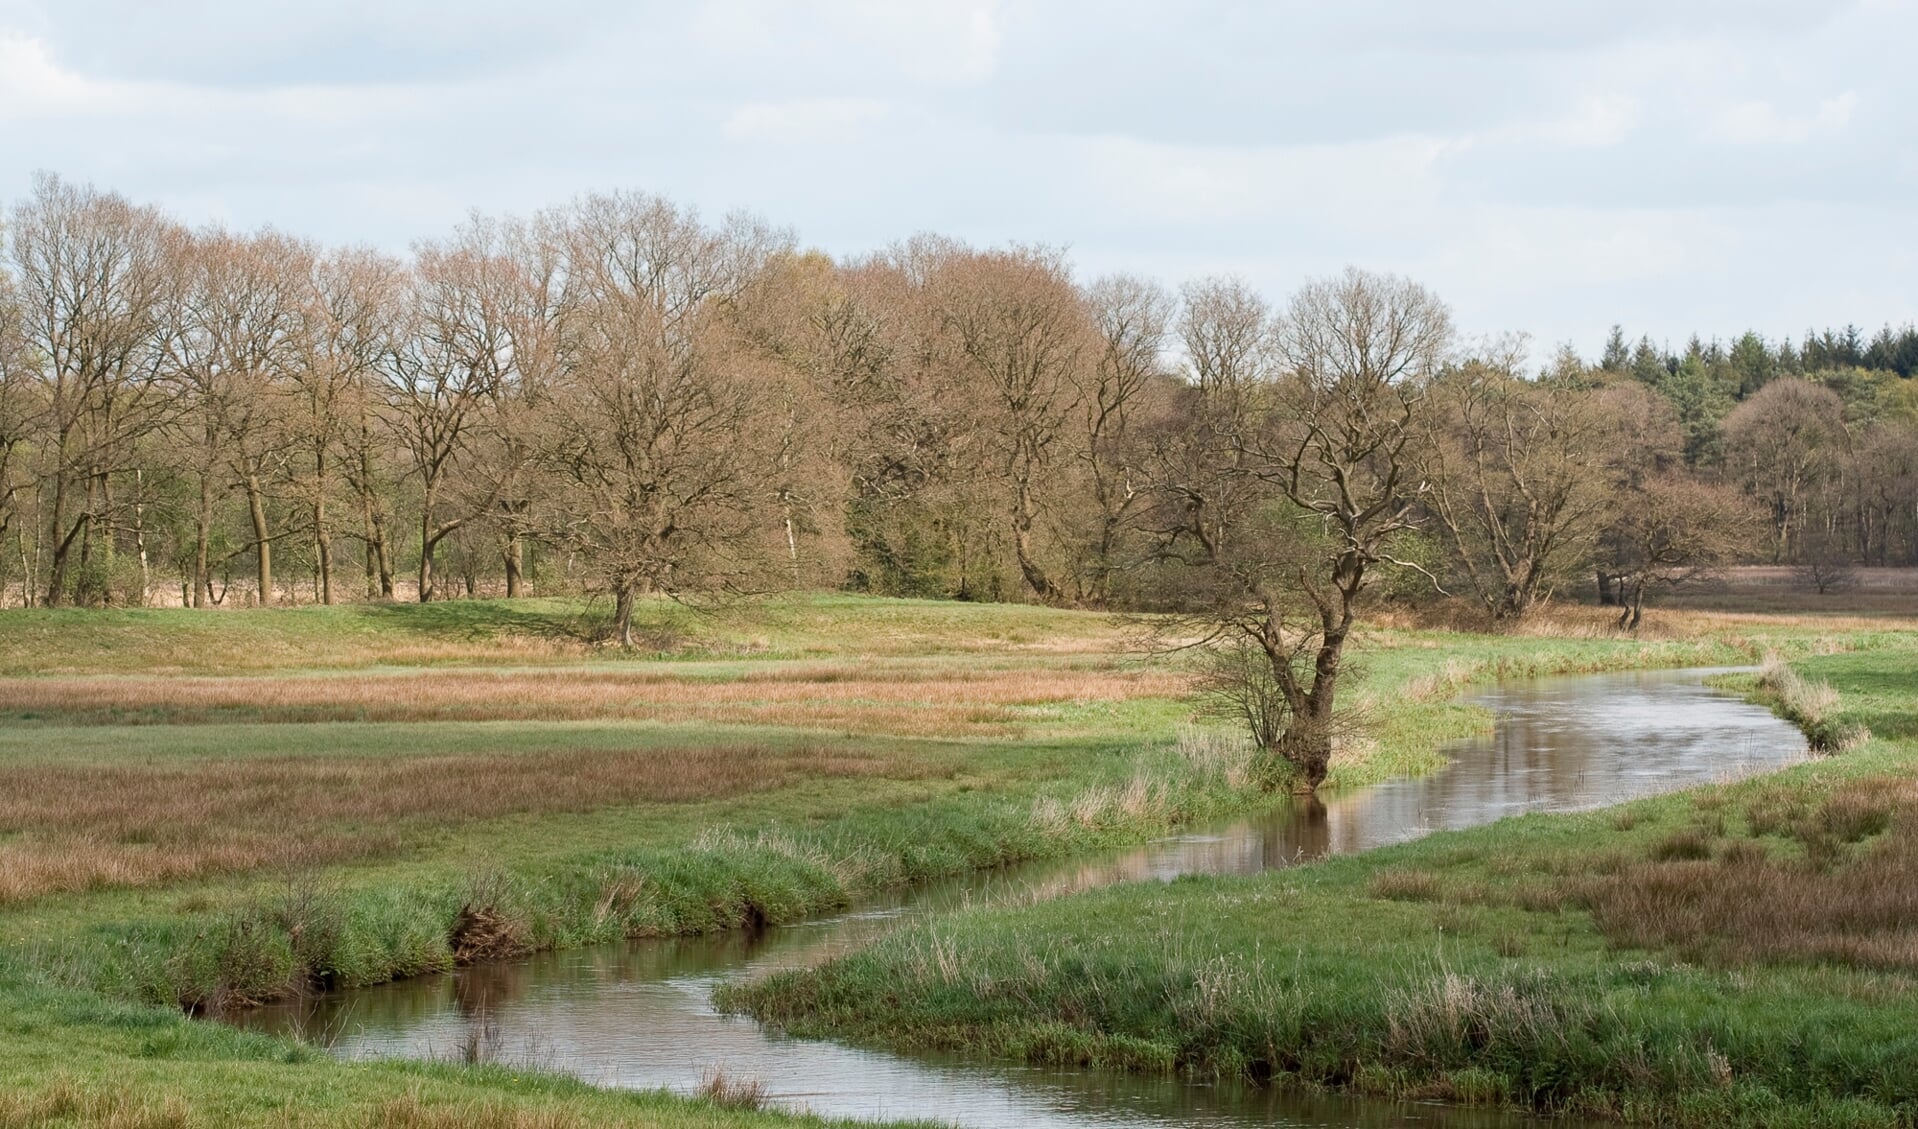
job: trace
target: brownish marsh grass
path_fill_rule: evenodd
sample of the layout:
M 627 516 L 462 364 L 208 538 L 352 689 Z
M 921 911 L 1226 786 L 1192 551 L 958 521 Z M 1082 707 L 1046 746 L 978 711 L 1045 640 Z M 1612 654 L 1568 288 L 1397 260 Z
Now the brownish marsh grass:
M 544 753 L 538 756 L 268 757 L 141 763 L 0 765 L 0 904 L 58 891 L 154 884 L 265 867 L 306 866 L 375 856 L 399 850 L 410 831 L 511 815 L 569 813 L 648 803 L 683 803 L 774 789 L 800 780 L 840 777 L 919 779 L 951 771 L 917 749 L 814 742 L 718 744 L 624 750 L 601 749 Z
M 1607 875 L 1561 881 L 1561 892 L 1590 908 L 1598 925 L 1617 944 L 1641 948 L 1674 948 L 1689 957 L 1737 965 L 1787 961 L 1918 972 L 1918 782 L 1899 776 L 1854 779 L 1820 801 L 1786 785 L 1761 791 L 1743 810 L 1748 838 L 1729 832 L 1723 817 L 1712 813 L 1654 843 L 1649 860 L 1632 862 Z
M 74 724 L 369 721 L 402 722 L 499 720 L 546 721 L 617 719 L 783 726 L 902 736 L 1002 736 L 1019 726 L 1021 709 L 1052 704 L 1107 702 L 1182 693 L 1188 680 L 1178 673 L 1070 667 L 983 669 L 934 664 L 820 663 L 783 665 L 724 678 L 689 676 L 682 671 L 608 669 L 500 670 L 470 669 L 290 676 L 186 677 L 132 676 L 0 680 L 0 716 Z

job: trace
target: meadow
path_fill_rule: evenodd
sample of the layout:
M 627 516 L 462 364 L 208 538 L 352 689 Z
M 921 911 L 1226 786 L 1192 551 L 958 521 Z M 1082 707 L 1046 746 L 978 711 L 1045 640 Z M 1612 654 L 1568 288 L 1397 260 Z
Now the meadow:
M 1899 1126 L 1918 1118 L 1918 1037 L 1908 1020 L 1918 976 L 1918 635 L 1853 639 L 1860 649 L 1804 656 L 1734 684 L 1811 729 L 1839 733 L 1831 755 L 1776 774 L 1583 813 L 1527 816 L 1256 878 L 1189 878 L 1162 889 L 1114 888 L 1024 908 L 968 911 L 899 934 L 823 968 L 729 990 L 728 1003 L 798 1032 L 1026 1060 L 1247 1078 L 1277 1086 L 1500 1105 L 1666 1125 Z
M 609 1094 L 545 1075 L 447 1065 L 335 1063 L 318 1050 L 185 1018 L 553 947 L 797 921 L 892 886 L 1147 838 L 1261 805 L 1234 748 L 1196 708 L 1179 658 L 1140 652 L 1137 625 L 1111 616 L 1030 608 L 808 595 L 696 611 L 664 602 L 644 609 L 645 648 L 631 653 L 593 643 L 598 608 L 562 600 L 237 610 L 7 611 L 0 622 L 0 1123 L 502 1125 L 774 1123 L 728 1091 L 700 1100 Z M 1388 619 L 1358 639 L 1352 707 L 1366 725 L 1337 757 L 1330 788 L 1438 768 L 1445 740 L 1484 730 L 1489 715 L 1455 700 L 1460 687 L 1497 676 L 1754 661 L 1771 650 L 1799 656 L 1840 647 L 1871 656 L 1905 638 L 1871 618 L 1677 614 L 1644 639 L 1611 636 L 1599 615 L 1572 610 L 1530 632 L 1487 637 Z M 1379 898 L 1382 930 L 1406 913 L 1436 911 L 1460 876 L 1399 863 L 1432 898 Z M 1194 938 L 1233 919 L 1195 900 Z M 1012 1042 L 950 1037 L 944 1042 L 1026 1055 Z M 1207 1056 L 1171 1056 L 1152 1068 L 1216 1066 Z M 878 962 L 914 942 L 905 937 L 862 959 Z M 827 1020 L 791 1007 L 781 1017 L 799 1025 Z M 1458 913 L 1515 912 L 1466 901 Z

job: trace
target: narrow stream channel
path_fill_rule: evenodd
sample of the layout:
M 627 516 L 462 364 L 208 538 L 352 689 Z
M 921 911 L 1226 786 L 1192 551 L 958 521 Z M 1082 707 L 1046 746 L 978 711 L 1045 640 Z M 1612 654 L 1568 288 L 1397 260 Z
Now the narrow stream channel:
M 781 1036 L 747 1019 L 715 1013 L 709 995 L 722 980 L 813 964 L 864 943 L 904 920 L 967 904 L 1193 874 L 1244 874 L 1398 842 L 1438 829 L 1468 827 L 1522 812 L 1574 810 L 1773 769 L 1805 756 L 1803 737 L 1768 711 L 1704 686 L 1710 669 L 1593 675 L 1508 683 L 1474 696 L 1498 716 L 1494 734 L 1453 747 L 1454 765 L 1427 778 L 1398 781 L 1318 802 L 1297 800 L 1250 820 L 1101 857 L 1033 866 L 925 887 L 839 916 L 758 933 L 639 941 L 558 953 L 331 995 L 234 1016 L 246 1028 L 305 1035 L 347 1058 L 391 1056 L 495 1061 L 561 1070 L 605 1086 L 696 1091 L 712 1070 L 762 1082 L 771 1100 L 782 1107 L 853 1119 L 923 1118 L 965 1126 L 1099 1127 L 1279 1125 L 1499 1129 L 1536 1123 L 1516 1115 L 1421 1104 L 1296 1097 L 1246 1087 L 1136 1078 L 1102 1071 L 1059 1071 L 891 1054 Z

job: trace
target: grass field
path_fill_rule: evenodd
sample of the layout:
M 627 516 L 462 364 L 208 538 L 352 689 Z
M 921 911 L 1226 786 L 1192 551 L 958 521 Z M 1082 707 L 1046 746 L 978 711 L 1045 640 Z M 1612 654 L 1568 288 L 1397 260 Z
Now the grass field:
M 730 1003 L 803 1032 L 1038 1061 L 1243 1076 L 1280 1085 L 1513 1105 L 1678 1125 L 1911 1125 L 1918 1113 L 1918 813 L 1918 634 L 1873 638 L 1870 649 L 1797 659 L 1781 710 L 1872 730 L 1868 745 L 1776 775 L 1575 815 L 1534 815 L 1263 877 L 1190 879 L 1165 888 L 1120 887 L 1026 908 L 962 912 L 900 934 L 813 973 L 785 975 L 732 993 Z
M 694 1102 L 600 1094 L 554 1079 L 448 1067 L 338 1064 L 313 1051 L 182 1019 L 318 987 L 367 983 L 540 948 L 794 920 L 901 883 L 1143 838 L 1259 803 L 1223 742 L 1190 738 L 1195 715 L 1178 662 L 1139 653 L 1131 626 L 1106 616 L 1041 609 L 819 596 L 755 602 L 703 613 L 664 603 L 648 609 L 642 654 L 592 644 L 595 609 L 558 600 L 244 611 L 8 611 L 0 622 L 0 1126 L 63 1119 L 81 1124 L 280 1123 L 290 1108 L 317 1125 L 749 1124 L 755 1115 Z M 1444 740 L 1482 730 L 1489 717 L 1452 699 L 1463 684 L 1502 675 L 1752 661 L 1765 652 L 1887 646 L 1866 620 L 1691 615 L 1654 640 L 1614 639 L 1576 614 L 1538 634 L 1486 637 L 1397 625 L 1359 639 L 1351 705 L 1367 719 L 1364 737 L 1339 750 L 1335 788 L 1437 767 Z M 106 1080 L 131 1080 L 125 1100 Z

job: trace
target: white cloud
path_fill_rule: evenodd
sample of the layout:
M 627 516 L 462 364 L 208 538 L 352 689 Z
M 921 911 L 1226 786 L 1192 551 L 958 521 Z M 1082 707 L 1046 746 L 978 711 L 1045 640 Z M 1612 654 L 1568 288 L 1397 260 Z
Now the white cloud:
M 1766 145 L 1799 144 L 1816 137 L 1840 131 L 1851 122 L 1859 100 L 1855 91 L 1848 91 L 1822 100 L 1813 109 L 1797 113 L 1782 112 L 1772 102 L 1764 100 L 1744 101 L 1726 108 L 1716 118 L 1717 132 L 1727 140 L 1740 145 Z
M 43 40 L 9 33 L 0 27 L 0 118 L 26 119 L 46 115 L 109 107 L 114 101 L 112 88 L 57 66 Z
M 1598 340 L 1613 319 L 1658 337 L 1758 328 L 1796 335 L 1809 321 L 1902 322 L 1918 313 L 1918 272 L 1890 233 L 1918 227 L 1918 72 L 1883 65 L 1884 45 L 1918 37 L 1918 10 L 1908 3 L 1807 0 L 1465 0 L 1442 8 L 1394 1 L 1233 0 L 709 0 L 551 0 L 538 6 L 434 0 L 356 0 L 291 8 L 229 0 L 165 6 L 128 0 L 0 0 L 0 202 L 21 194 L 38 167 L 110 186 L 196 221 L 213 218 L 395 248 L 445 231 L 471 208 L 524 211 L 602 186 L 662 191 L 713 214 L 748 206 L 835 252 L 854 253 L 930 228 L 986 244 L 1015 238 L 1069 245 L 1087 273 L 1123 268 L 1179 277 L 1231 270 L 1275 291 L 1347 262 L 1414 273 L 1454 301 L 1468 330 L 1530 329 L 1541 342 Z
M 742 141 L 770 141 L 782 144 L 835 144 L 852 140 L 868 125 L 882 120 L 887 114 L 887 104 L 874 99 L 848 98 L 819 98 L 776 103 L 753 103 L 736 108 L 726 119 L 724 131 L 729 138 Z

